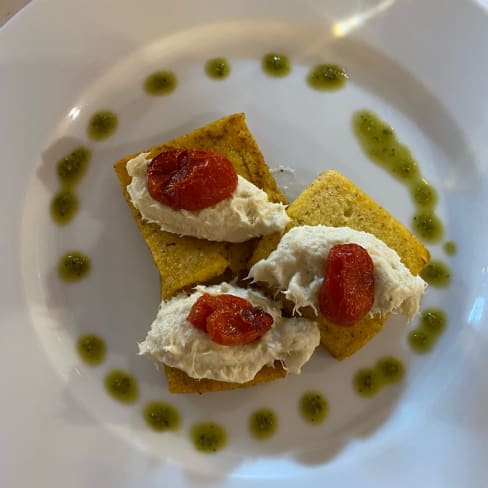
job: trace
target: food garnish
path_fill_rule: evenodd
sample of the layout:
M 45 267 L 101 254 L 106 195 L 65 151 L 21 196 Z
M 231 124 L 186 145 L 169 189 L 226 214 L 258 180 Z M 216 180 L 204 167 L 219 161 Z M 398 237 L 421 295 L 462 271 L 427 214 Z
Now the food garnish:
M 187 319 L 193 326 L 207 333 L 212 341 L 225 345 L 240 345 L 250 343 L 258 339 L 270 329 L 273 323 L 272 316 L 259 307 L 255 307 L 248 301 L 240 297 L 228 294 L 214 295 L 204 293 L 194 304 Z
M 374 301 L 374 264 L 366 249 L 355 243 L 334 245 L 330 250 L 327 258 L 325 276 L 319 294 L 319 310 L 325 318 L 339 325 L 346 326 L 352 326 L 369 313 Z
M 202 150 L 172 149 L 163 152 L 154 157 L 148 167 L 147 174 L 148 191 L 152 198 L 176 210 L 188 210 L 195 211 L 212 206 L 231 196 L 237 186 L 238 180 L 236 171 L 230 161 L 224 156 L 220 154 Z

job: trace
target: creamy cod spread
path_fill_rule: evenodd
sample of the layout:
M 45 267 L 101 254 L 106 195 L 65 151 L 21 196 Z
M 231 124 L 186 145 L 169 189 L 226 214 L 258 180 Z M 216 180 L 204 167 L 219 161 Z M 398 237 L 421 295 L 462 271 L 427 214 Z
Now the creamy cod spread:
M 397 253 L 383 242 L 371 234 L 346 227 L 330 227 L 319 225 L 294 227 L 283 236 L 276 250 L 272 252 L 268 258 L 258 262 L 251 268 L 249 276 L 256 281 L 264 282 L 282 292 L 290 300 L 296 304 L 296 308 L 311 306 L 317 311 L 319 291 L 323 281 L 327 257 L 330 249 L 336 244 L 356 243 L 366 249 L 374 263 L 374 301 L 370 314 L 384 314 L 395 312 L 405 315 L 409 320 L 418 313 L 420 301 L 427 285 L 419 276 L 413 276 L 401 261 Z
M 269 202 L 267 194 L 244 178 L 238 176 L 238 184 L 236 189 L 230 197 L 210 207 L 198 211 L 176 210 L 153 199 L 149 193 L 147 185 L 147 167 L 151 160 L 148 153 L 142 153 L 127 162 L 126 169 L 132 180 L 127 189 L 131 201 L 147 222 L 158 224 L 163 231 L 205 239 L 212 241 L 243 242 L 252 238 L 283 230 L 290 220 L 285 211 L 285 204 Z
M 236 287 L 226 282 L 208 287 L 199 285 L 190 296 L 180 295 L 168 301 L 162 302 L 158 313 L 145 340 L 139 344 L 139 353 L 150 357 L 153 361 L 177 368 L 187 373 L 190 377 L 198 379 L 208 378 L 221 381 L 242 383 L 252 380 L 258 371 L 266 365 L 272 366 L 275 360 L 280 360 L 289 373 L 299 374 L 302 367 L 310 358 L 314 350 L 319 345 L 320 335 L 316 322 L 300 318 L 282 318 L 279 306 L 257 292 Z M 257 341 L 243 345 L 226 346 L 213 342 L 206 333 L 195 328 L 186 318 L 197 299 L 205 292 L 214 295 L 226 293 L 241 297 L 262 308 L 274 318 L 272 328 Z

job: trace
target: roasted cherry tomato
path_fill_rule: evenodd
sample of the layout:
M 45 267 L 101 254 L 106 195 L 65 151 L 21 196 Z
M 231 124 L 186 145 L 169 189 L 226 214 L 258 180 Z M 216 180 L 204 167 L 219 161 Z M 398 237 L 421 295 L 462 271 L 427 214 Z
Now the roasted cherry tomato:
M 228 294 L 214 295 L 204 293 L 194 304 L 187 318 L 195 327 L 207 333 L 207 319 L 211 313 L 218 309 L 230 308 L 231 310 L 250 309 L 252 308 L 252 304 L 246 300 L 240 297 Z
M 236 172 L 231 162 L 224 156 L 220 154 L 201 150 L 171 149 L 161 153 L 152 159 L 148 166 L 147 173 L 148 192 L 157 201 L 174 209 L 199 210 L 212 206 L 229 197 L 236 189 L 238 180 Z
M 371 258 L 366 250 L 356 243 L 336 245 L 332 247 L 327 258 L 325 275 L 319 295 L 319 310 L 325 318 L 336 324 L 344 326 L 352 326 L 362 318 L 370 311 L 374 301 L 374 265 Z
M 187 318 L 190 323 L 197 328 L 208 333 L 210 338 L 217 343 L 225 345 L 240 345 L 253 342 L 263 335 L 272 327 L 273 317 L 258 307 L 254 307 L 248 300 L 229 294 L 224 294 L 215 296 L 205 293 L 194 304 Z

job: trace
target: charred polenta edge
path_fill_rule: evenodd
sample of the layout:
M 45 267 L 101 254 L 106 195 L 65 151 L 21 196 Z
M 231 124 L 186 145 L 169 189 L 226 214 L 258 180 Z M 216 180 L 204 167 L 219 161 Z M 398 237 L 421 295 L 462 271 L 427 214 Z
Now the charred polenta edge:
M 144 222 L 139 212 L 132 204 L 126 189 L 131 180 L 126 170 L 126 163 L 140 153 L 135 153 L 120 160 L 114 165 L 123 193 L 140 231 L 153 256 L 154 261 L 160 273 L 161 295 L 163 299 L 169 299 L 180 291 L 199 282 L 208 282 L 222 275 L 229 269 L 236 275 L 245 270 L 258 240 L 254 239 L 243 244 L 214 243 L 189 237 L 182 237 L 161 231 L 157 225 Z M 234 114 L 218 120 L 176 139 L 140 152 L 148 152 L 150 157 L 154 157 L 161 152 L 170 148 L 195 149 L 211 150 L 225 155 L 231 160 L 238 173 L 266 192 L 270 201 L 287 203 L 286 198 L 279 189 L 252 135 L 247 127 L 244 114 Z M 223 382 L 212 380 L 194 380 L 181 370 L 165 366 L 164 369 L 168 383 L 169 391 L 173 393 L 200 393 L 233 389 L 239 388 L 283 378 L 287 373 L 278 360 L 273 367 L 264 367 L 253 380 L 243 384 Z M 192 282 L 176 282 L 168 287 L 168 270 L 162 264 L 163 260 L 159 254 L 163 248 L 172 253 L 165 261 L 171 261 L 171 257 L 182 244 L 188 250 L 194 246 L 199 252 L 211 252 L 211 266 L 203 272 L 193 268 L 191 272 Z M 188 260 L 183 258 L 186 269 Z
M 320 174 L 286 210 L 292 221 L 287 230 L 297 225 L 326 225 L 335 227 L 346 226 L 375 235 L 398 253 L 402 261 L 413 274 L 417 275 L 429 261 L 430 256 L 428 251 L 419 240 L 383 208 L 345 177 L 336 171 L 329 170 Z M 341 360 L 353 354 L 367 343 L 380 331 L 388 316 L 375 315 L 363 319 L 352 327 L 342 327 L 331 323 L 320 316 L 318 320 L 322 345 L 337 359 Z M 251 260 L 251 265 L 267 256 L 278 246 L 280 235 L 264 236 L 257 247 Z

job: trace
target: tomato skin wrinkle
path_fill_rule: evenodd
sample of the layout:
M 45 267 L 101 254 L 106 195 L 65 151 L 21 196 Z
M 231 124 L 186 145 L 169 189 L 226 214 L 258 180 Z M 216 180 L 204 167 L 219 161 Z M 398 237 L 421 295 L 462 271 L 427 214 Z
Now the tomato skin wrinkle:
M 319 308 L 322 315 L 328 320 L 338 325 L 345 326 L 352 326 L 370 312 L 374 299 L 374 265 L 366 249 L 354 243 L 334 245 L 328 254 L 324 279 L 319 294 Z
M 185 149 L 170 149 L 159 154 L 152 159 L 148 166 L 147 173 L 147 179 L 148 191 L 153 199 L 176 210 L 188 210 L 195 211 L 210 207 L 231 196 L 237 187 L 238 179 L 234 166 L 226 157 L 220 154 L 203 150 Z
M 225 345 L 241 345 L 250 343 L 258 339 L 270 329 L 273 323 L 273 317 L 258 307 L 254 307 L 248 300 L 229 294 L 224 294 L 216 296 L 204 293 L 194 304 L 187 318 L 192 325 L 203 332 L 207 332 L 211 340 L 217 343 Z

